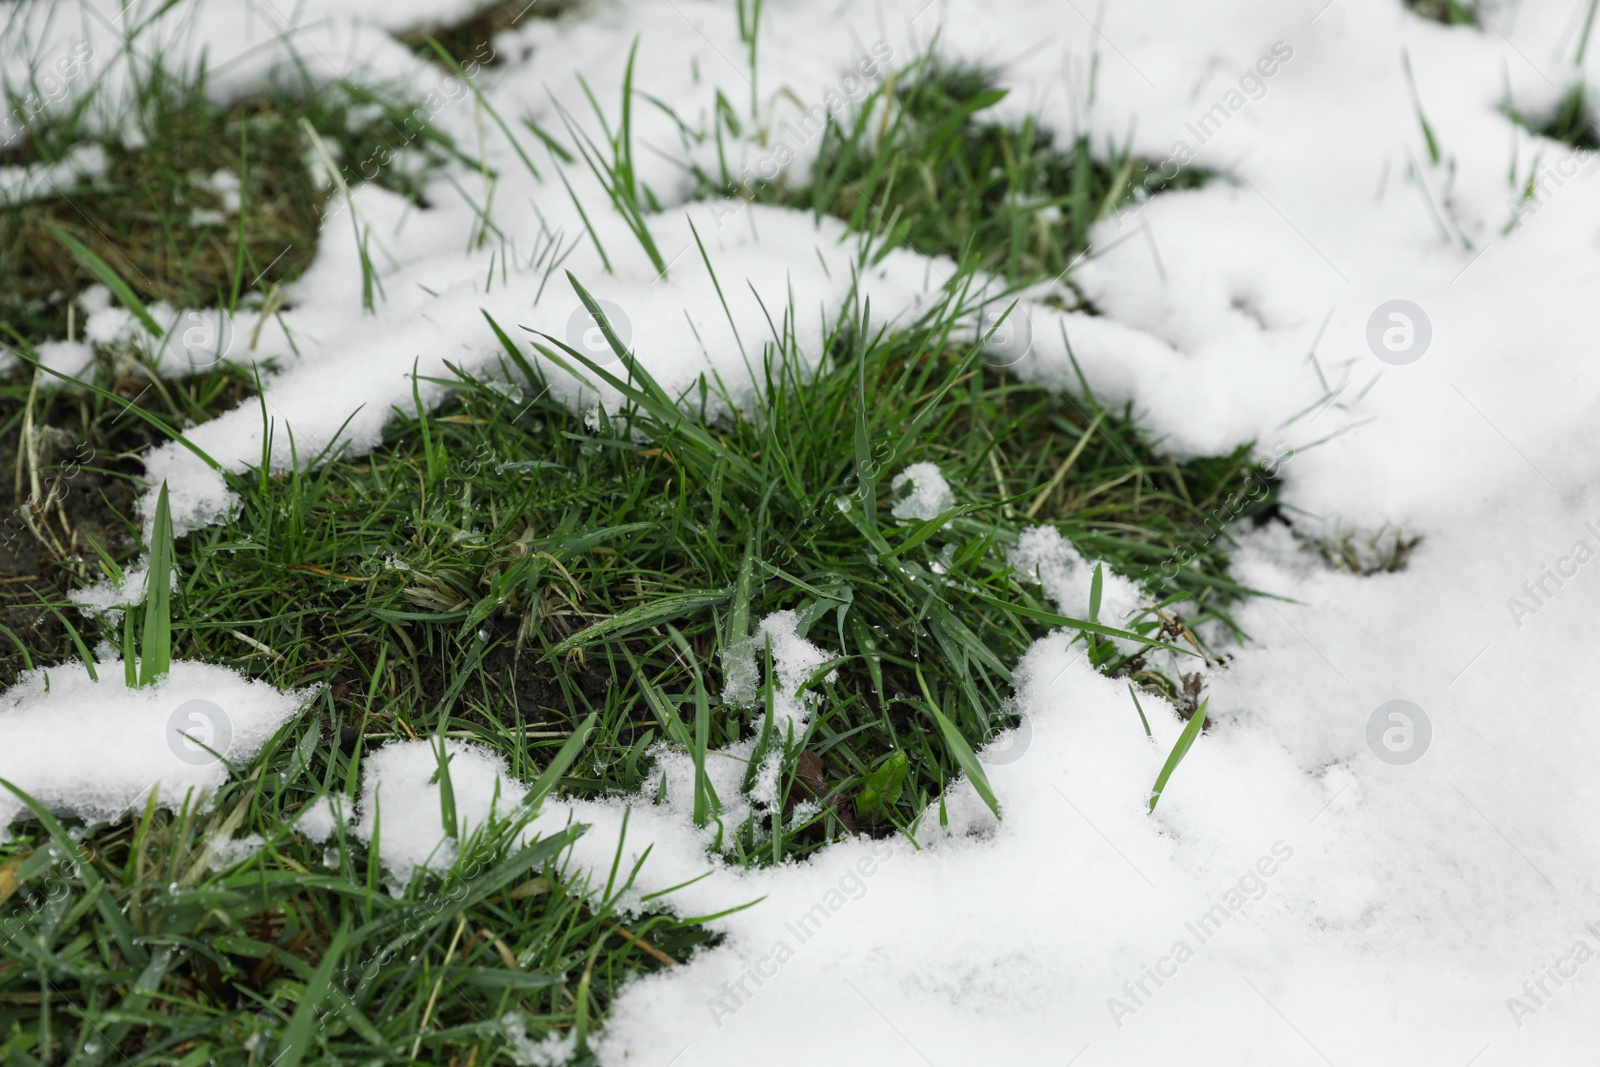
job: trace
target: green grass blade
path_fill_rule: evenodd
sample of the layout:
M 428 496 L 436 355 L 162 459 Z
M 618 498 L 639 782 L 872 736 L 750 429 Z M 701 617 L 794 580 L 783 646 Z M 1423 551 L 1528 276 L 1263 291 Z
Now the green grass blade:
M 1048 624 L 1075 628 L 1086 632 L 1134 641 L 1149 647 L 1158 648 L 1198 658 L 1199 654 L 1190 649 L 1155 640 L 1135 632 L 1104 626 L 1085 620 L 1079 620 L 1020 604 L 1004 601 L 982 594 L 974 594 L 977 599 L 996 607 Z
M 78 631 L 57 608 L 51 606 L 51 611 L 60 621 L 77 650 L 91 681 L 99 682 L 94 659 Z
M 145 327 L 152 336 L 159 338 L 165 336 L 165 331 L 156 322 L 146 307 L 120 275 L 95 253 L 75 238 L 54 226 L 47 225 L 48 232 L 88 270 L 101 280 L 118 299 Z
M 1001 807 L 974 752 L 957 727 L 944 715 L 930 694 L 920 668 L 917 669 L 917 678 L 925 699 L 923 705 L 936 722 L 948 748 L 983 800 L 997 818 L 1001 818 Z
M 343 954 L 348 934 L 347 928 L 341 928 L 335 934 L 315 972 L 300 992 L 295 1010 L 285 1030 L 279 1052 L 272 1062 L 277 1067 L 297 1067 L 304 1060 L 319 1026 L 318 1009 L 329 996 L 333 973 Z
M 1137 695 L 1137 689 L 1131 682 L 1129 685 L 1129 691 L 1134 703 L 1142 725 L 1147 736 L 1153 739 L 1153 735 L 1150 729 L 1149 724 Z
M 554 657 L 580 646 L 607 636 L 620 636 L 645 627 L 677 618 L 699 608 L 726 602 L 733 594 L 732 587 L 720 590 L 670 594 L 601 620 L 573 634 L 551 647 L 547 656 Z
M 63 373 L 42 364 L 33 363 L 37 369 L 119 405 L 128 413 L 153 426 L 181 445 L 205 463 L 212 470 L 223 473 L 221 464 L 162 419 L 112 392 L 94 384 Z
M 599 719 L 597 714 L 591 713 L 566 741 L 534 782 L 524 803 L 536 806 L 555 788 L 560 778 L 573 764 L 591 735 Z
M 139 677 L 140 686 L 148 686 L 169 674 L 171 663 L 171 577 L 173 570 L 173 534 L 167 485 L 164 480 L 158 495 L 150 553 L 150 561 L 144 607 Z
M 1170 753 L 1153 786 L 1148 803 L 1148 811 L 1153 812 L 1166 785 L 1171 776 L 1201 733 L 1205 722 L 1207 701 L 1202 703 L 1189 720 Z

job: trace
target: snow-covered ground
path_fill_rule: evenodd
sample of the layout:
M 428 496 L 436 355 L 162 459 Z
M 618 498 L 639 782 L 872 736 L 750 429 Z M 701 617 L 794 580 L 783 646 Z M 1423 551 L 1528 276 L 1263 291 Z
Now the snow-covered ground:
M 1280 525 L 1251 536 L 1235 559 L 1239 580 L 1282 598 L 1249 601 L 1237 615 L 1252 639 L 1209 676 L 1213 720 L 1150 815 L 1147 789 L 1183 724 L 1150 699 L 1151 744 L 1121 684 L 1100 677 L 1053 635 L 1030 652 L 1018 691 L 1027 736 L 989 766 L 1003 823 L 963 783 L 953 790 L 948 831 L 924 826 L 922 842 L 841 843 L 803 864 L 746 873 L 711 859 L 679 803 L 633 810 L 624 852 L 655 846 L 639 883 L 645 892 L 714 871 L 672 900 L 688 916 L 764 899 L 717 922 L 724 944 L 629 989 L 612 1009 L 602 1061 L 659 1067 L 752 1062 L 1123 1064 L 1161 1056 L 1214 1064 L 1580 1064 L 1600 1046 L 1600 830 L 1592 821 L 1600 718 L 1590 712 L 1600 545 L 1600 362 L 1591 294 L 1600 289 L 1600 191 L 1589 156 L 1529 134 L 1505 113 L 1548 114 L 1569 87 L 1600 75 L 1596 50 L 1574 65 L 1587 4 L 1537 0 L 1483 7 L 1481 28 L 1448 28 L 1416 18 L 1394 0 L 1123 0 L 1100 6 L 1020 0 L 768 0 L 753 68 L 729 2 L 631 0 L 549 22 L 529 20 L 493 42 L 506 62 L 473 78 L 500 113 L 562 129 L 556 101 L 588 124 L 580 75 L 615 122 L 631 41 L 639 39 L 634 86 L 672 105 L 689 128 L 708 129 L 717 94 L 758 105 L 763 133 L 736 147 L 757 176 L 780 142 L 802 164 L 814 148 L 798 118 L 935 46 L 1000 71 L 1006 117 L 1131 144 L 1148 158 L 1223 172 L 1202 190 L 1163 194 L 1100 224 L 1074 278 L 1104 317 L 1028 306 L 1035 342 L 1017 371 L 1064 387 L 1073 379 L 1063 337 L 1104 399 L 1127 399 L 1180 456 L 1217 453 L 1249 441 L 1280 462 L 1284 498 L 1309 536 L 1398 529 L 1423 539 L 1401 572 L 1360 577 L 1331 570 Z M 500 350 L 479 312 L 564 337 L 579 307 L 561 269 L 622 310 L 640 359 L 670 387 L 715 368 L 745 406 L 760 403 L 690 229 L 695 224 L 744 339 L 768 335 L 763 306 L 795 305 L 801 350 L 816 359 L 821 322 L 847 298 L 855 239 L 809 216 L 721 203 L 688 205 L 682 158 L 715 158 L 654 107 L 634 110 L 638 172 L 668 207 L 650 222 L 670 269 L 657 271 L 579 168 L 568 172 L 616 271 L 609 275 L 542 147 L 520 136 L 546 180 L 535 180 L 466 92 L 441 86 L 436 122 L 501 169 L 493 217 L 505 240 L 469 249 L 474 209 L 439 179 L 422 211 L 371 185 L 354 191 L 386 297 L 366 316 L 350 218 L 329 217 L 317 263 L 292 291 L 292 309 L 262 329 L 257 353 L 288 368 L 265 385 L 266 407 L 312 455 L 343 425 L 355 451 L 373 445 L 392 406 L 409 406 L 412 374 L 492 365 Z M 320 76 L 440 82 L 442 75 L 378 31 L 413 25 L 424 5 L 328 2 L 295 8 L 207 3 L 175 8 L 169 39 L 211 51 L 217 93 L 238 92 L 293 50 Z M 213 521 L 229 507 L 223 480 L 173 445 L 152 457 L 151 473 L 169 480 L 179 529 Z M 878 316 L 914 315 L 952 268 L 903 250 L 864 280 Z M 254 402 L 189 435 L 233 470 L 260 460 L 261 417 Z M 595 829 L 579 843 L 579 862 L 611 866 L 621 802 L 561 804 Z M 115 10 L 31 26 L 28 52 L 51 56 L 105 30 Z M 545 285 L 551 248 L 573 249 Z M 123 328 L 109 307 L 88 331 Z M 557 374 L 573 404 L 595 402 Z M 475 171 L 447 170 L 470 193 Z

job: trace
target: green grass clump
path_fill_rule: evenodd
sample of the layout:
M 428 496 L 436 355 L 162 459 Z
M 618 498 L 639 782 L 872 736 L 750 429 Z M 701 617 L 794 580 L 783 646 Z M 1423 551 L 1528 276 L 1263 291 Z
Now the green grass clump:
M 703 190 L 835 215 L 858 231 L 882 236 L 880 255 L 900 245 L 926 255 L 947 255 L 969 269 L 989 271 L 1016 281 L 1060 278 L 1087 245 L 1088 228 L 1138 197 L 1201 184 L 1208 175 L 1194 170 L 1163 177 L 1156 165 L 1112 144 L 1100 159 L 1085 136 L 1064 147 L 1029 120 L 1019 128 L 985 120 L 985 113 L 1005 97 L 988 71 L 924 58 L 872 91 L 845 124 L 828 117 L 817 163 L 801 185 L 794 177 L 765 182 L 733 174 L 701 175 Z M 793 125 L 778 132 L 791 137 Z
M 1226 552 L 1207 518 L 1258 474 L 1244 453 L 1180 466 L 1159 458 L 1122 413 L 1017 382 L 980 364 L 955 299 L 906 330 L 887 335 L 856 314 L 835 324 L 822 366 L 810 377 L 769 345 L 759 384 L 771 401 L 759 421 L 734 415 L 716 383 L 702 383 L 682 416 L 634 370 L 634 401 L 615 417 L 589 426 L 507 358 L 512 387 L 462 376 L 446 409 L 404 418 L 366 462 L 233 478 L 242 506 L 237 518 L 180 540 L 173 656 L 229 661 L 283 686 L 327 682 L 336 708 L 360 729 L 415 737 L 440 730 L 494 744 L 525 774 L 593 712 L 600 722 L 587 754 L 562 785 L 592 795 L 655 787 L 650 746 L 664 739 L 701 754 L 752 734 L 756 709 L 725 701 L 724 654 L 752 636 L 757 620 L 780 609 L 799 612 L 807 637 L 838 656 L 810 682 L 821 707 L 806 733 L 761 741 L 780 750 L 787 801 L 831 799 L 801 826 L 725 825 L 723 848 L 748 863 L 780 861 L 857 828 L 890 833 L 924 815 L 973 750 L 1005 726 L 1011 664 L 1056 619 L 1037 587 L 1008 569 L 1004 552 L 1032 522 L 1054 522 L 1090 555 L 1130 574 L 1149 573 L 1163 600 L 1182 599 L 1189 627 L 1225 611 L 1242 590 L 1226 576 Z M 954 486 L 960 508 L 934 523 L 892 519 L 893 475 L 922 459 L 936 462 Z M 1099 641 L 1092 653 L 1102 668 L 1182 699 L 1184 681 L 1159 672 L 1147 655 L 1121 656 Z M 1186 625 L 1154 609 L 1137 626 L 1152 641 L 1189 643 Z M 1170 559 L 1191 560 L 1162 588 L 1159 567 Z M 895 791 L 878 772 L 893 762 L 907 768 Z
M 1600 148 L 1600 127 L 1596 126 L 1594 113 L 1589 104 L 1585 86 L 1579 84 L 1564 94 L 1556 109 L 1541 121 L 1533 121 L 1521 116 L 1515 116 L 1533 132 L 1579 149 L 1593 151 Z

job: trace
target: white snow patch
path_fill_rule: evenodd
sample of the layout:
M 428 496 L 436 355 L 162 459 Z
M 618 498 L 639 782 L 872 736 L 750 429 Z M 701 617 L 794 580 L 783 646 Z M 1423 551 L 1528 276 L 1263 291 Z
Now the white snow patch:
M 106 162 L 103 148 L 96 143 L 71 147 L 57 162 L 0 166 L 0 204 L 17 205 L 35 200 L 58 197 L 82 184 L 98 180 L 104 175 Z
M 512 816 L 527 794 L 527 787 L 510 777 L 505 760 L 485 747 L 447 738 L 443 743 L 455 803 L 457 837 L 448 837 L 443 826 L 439 752 L 430 741 L 393 741 L 366 756 L 362 766 L 362 790 L 351 834 L 369 845 L 378 830 L 380 860 L 389 873 L 388 887 L 398 895 L 419 868 L 441 873 L 452 865 L 459 851 L 458 841 L 495 820 Z
M 890 491 L 897 496 L 904 490 L 907 494 L 893 506 L 891 514 L 899 519 L 929 520 L 936 518 L 954 506 L 954 496 L 937 465 L 931 462 L 919 462 L 908 467 L 893 478 Z
M 1007 553 L 1007 561 L 1018 573 L 1019 578 L 1038 582 L 1061 615 L 1089 621 L 1094 568 L 1054 526 L 1035 526 L 1022 533 L 1016 546 Z M 1102 589 L 1098 623 L 1122 629 L 1143 610 L 1146 597 L 1139 584 L 1102 565 Z
M 53 812 L 106 822 L 140 810 L 154 791 L 161 805 L 175 810 L 189 795 L 203 807 L 230 772 L 206 747 L 237 765 L 246 764 L 310 694 L 281 691 L 220 666 L 189 661 L 174 662 L 169 675 L 151 688 L 127 689 L 120 660 L 98 662 L 96 683 L 80 663 L 30 671 L 0 697 L 0 777 L 10 781 Z M 25 805 L 12 792 L 0 792 L 0 828 L 26 813 Z
M 206 855 L 207 865 L 213 870 L 219 871 L 229 869 L 245 862 L 257 855 L 265 846 L 265 840 L 260 834 L 252 833 L 238 838 L 216 839 L 209 839 L 206 844 Z
M 571 1061 L 575 1053 L 576 1033 L 551 1033 L 541 1040 L 535 1040 L 528 1035 L 523 1016 L 515 1012 L 508 1012 L 500 1018 L 499 1025 L 508 1044 L 514 1062 L 520 1067 L 558 1067 Z
M 108 578 L 99 584 L 72 589 L 67 592 L 67 598 L 87 614 L 102 615 L 141 605 L 146 599 L 150 579 L 149 558 L 145 556 L 123 570 L 122 580 L 119 584 Z M 178 574 L 175 566 L 169 573 L 169 588 L 175 593 L 178 589 Z
M 82 341 L 55 340 L 40 343 L 34 346 L 41 365 L 58 373 L 73 377 L 81 377 L 92 365 L 93 351 L 90 345 Z
M 347 821 L 345 798 L 338 794 L 328 794 L 318 798 L 306 806 L 293 823 L 297 832 L 314 841 L 326 841 L 334 835 L 338 827 Z

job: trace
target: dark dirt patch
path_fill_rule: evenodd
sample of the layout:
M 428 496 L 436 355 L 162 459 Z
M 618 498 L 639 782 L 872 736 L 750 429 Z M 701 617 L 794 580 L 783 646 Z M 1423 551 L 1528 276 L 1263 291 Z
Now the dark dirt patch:
M 496 65 L 502 60 L 490 45 L 491 37 L 515 27 L 528 18 L 554 18 L 577 6 L 582 0 L 500 0 L 488 4 L 471 16 L 456 23 L 426 26 L 402 35 L 400 40 L 415 51 L 430 56 L 434 55 L 429 39 L 437 40 L 459 65 L 473 59 L 486 65 Z
M 7 508 L 0 530 L 0 620 L 27 649 L 26 657 L 13 640 L 0 641 L 0 683 L 9 685 L 29 661 L 42 666 L 75 656 L 75 650 L 58 616 L 46 605 L 62 603 L 68 590 L 81 585 L 100 570 L 90 540 L 116 559 L 127 559 L 138 548 L 123 516 L 132 516 L 138 492 L 126 474 L 109 473 L 97 466 L 108 460 L 83 441 L 71 441 L 65 432 L 47 430 L 41 437 L 39 477 L 43 492 L 35 498 L 29 476 L 24 474 L 21 494 L 16 493 L 17 448 L 14 440 L 0 450 L 0 471 L 5 474 Z M 129 461 L 111 461 L 116 466 L 127 466 Z
M 38 666 L 77 657 L 77 651 L 51 604 L 63 609 L 67 591 L 99 580 L 103 573 L 96 546 L 122 565 L 140 553 L 135 510 L 144 472 L 141 455 L 166 439 L 159 431 L 121 406 L 94 400 L 87 394 L 41 389 L 33 399 L 33 428 L 28 429 L 28 385 L 26 377 L 0 383 L 0 623 L 17 636 L 15 641 L 0 633 L 0 685 L 9 685 L 30 659 Z M 212 408 L 232 407 L 249 395 L 252 385 L 241 377 L 198 376 L 179 384 L 130 375 L 110 380 L 106 386 L 120 398 L 171 423 L 190 424 L 199 416 L 183 417 L 183 407 L 200 402 Z M 94 638 L 75 611 L 65 612 L 91 647 Z

